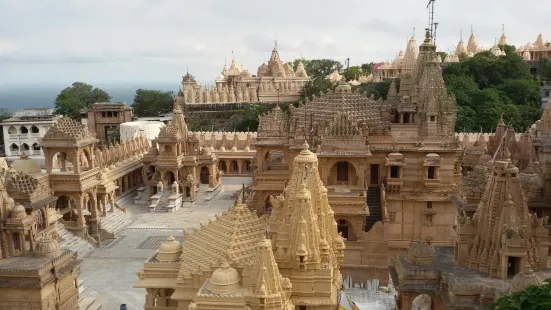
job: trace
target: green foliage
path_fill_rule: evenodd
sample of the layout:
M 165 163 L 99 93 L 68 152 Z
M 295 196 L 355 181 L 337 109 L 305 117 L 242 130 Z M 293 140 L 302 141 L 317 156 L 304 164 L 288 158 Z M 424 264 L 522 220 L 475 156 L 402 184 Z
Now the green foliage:
M 236 130 L 241 131 L 255 131 L 258 129 L 259 121 L 259 116 L 265 113 L 269 110 L 269 106 L 264 104 L 252 103 L 247 105 L 243 114 L 243 118 L 236 128 Z
M 305 102 L 307 98 L 312 99 L 314 95 L 318 96 L 322 93 L 325 93 L 329 91 L 334 89 L 338 84 L 325 79 L 313 79 L 304 85 L 299 94 L 299 99 L 301 102 Z
M 352 88 L 356 89 L 360 92 L 364 93 L 368 96 L 373 95 L 376 101 L 380 98 L 386 100 L 390 86 L 392 82 L 392 79 L 386 79 L 382 82 L 376 83 L 364 83 Z M 400 78 L 394 79 L 396 85 L 397 91 L 399 91 L 400 83 Z
M 361 65 L 361 68 L 365 75 L 368 75 L 373 73 L 373 68 L 375 65 L 375 63 L 371 62 L 369 63 L 365 63 Z
M 342 75 L 345 77 L 346 81 L 349 81 L 359 77 L 364 74 L 364 73 L 361 67 L 359 66 L 352 66 L 347 69 L 344 70 Z
M 440 56 L 442 61 L 444 61 L 447 56 L 447 53 L 446 52 L 442 52 L 440 51 L 435 53 L 439 56 Z
M 448 91 L 456 97 L 458 106 L 458 116 L 456 124 L 456 131 L 479 131 L 481 127 L 483 131 L 489 132 L 495 127 L 502 114 L 506 123 L 511 125 L 518 131 L 523 131 L 541 116 L 538 81 L 530 74 L 528 65 L 517 55 L 511 52 L 505 56 L 497 57 L 489 52 L 482 52 L 471 58 L 466 58 L 459 62 L 448 65 L 444 70 L 443 75 Z M 503 47 L 507 52 L 515 47 L 505 46 Z
M 342 68 L 342 64 L 338 61 L 333 60 L 329 59 L 318 59 L 308 60 L 301 58 L 303 59 L 297 59 L 293 62 L 293 66 L 296 71 L 299 62 L 302 61 L 306 72 L 312 80 L 325 79 L 326 76 L 330 74 L 336 69 L 340 71 Z
M 76 82 L 71 85 L 73 86 L 63 89 L 55 99 L 55 114 L 65 115 L 75 119 L 79 120 L 81 116 L 81 112 L 87 110 L 96 102 L 106 102 L 110 101 L 112 97 L 105 91 L 99 88 L 95 88 L 91 85 L 81 82 Z
M 546 59 L 542 59 L 540 63 L 540 75 L 542 80 L 546 81 L 551 82 L 551 59 L 549 58 L 544 58 Z
M 488 306 L 490 310 L 507 310 L 511 309 L 526 310 L 540 310 L 551 309 L 551 279 L 545 280 L 546 284 L 541 286 L 532 286 L 528 287 L 522 291 L 503 296 Z
M 157 116 L 162 113 L 167 113 L 172 111 L 173 107 L 174 99 L 174 93 L 169 91 L 165 92 L 158 90 L 137 89 L 132 106 L 134 110 L 134 114 L 138 117 L 151 116 Z

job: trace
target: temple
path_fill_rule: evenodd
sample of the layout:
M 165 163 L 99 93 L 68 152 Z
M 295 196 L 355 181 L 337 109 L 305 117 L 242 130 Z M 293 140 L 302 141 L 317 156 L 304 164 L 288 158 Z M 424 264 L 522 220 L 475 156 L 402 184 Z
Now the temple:
M 145 288 L 147 293 L 144 309 L 163 307 L 167 309 L 212 309 L 219 306 L 228 309 L 335 309 L 339 303 L 342 278 L 339 267 L 343 261 L 344 241 L 337 231 L 337 226 L 318 169 L 317 155 L 308 150 L 308 144 L 304 142 L 302 149 L 293 162 L 292 178 L 286 187 L 283 195 L 278 197 L 273 216 L 267 222 L 265 214 L 259 217 L 244 204 L 241 195 L 230 210 L 216 216 L 215 220 L 203 223 L 191 232 L 184 231 L 185 244 L 181 244 L 171 236 L 161 245 L 156 253 L 144 263 L 144 268 L 138 272 L 139 279 L 134 287 Z
M 334 91 L 318 96 L 296 108 L 292 107 L 289 116 L 277 108 L 261 117 L 255 145 L 257 168 L 253 177 L 253 188 L 255 197 L 251 198 L 251 206 L 261 213 L 269 214 L 275 211 L 274 200 L 292 180 L 291 159 L 301 151 L 301 141 L 307 140 L 319 159 L 319 172 L 341 234 L 345 238 L 346 248 L 341 272 L 360 283 L 377 277 L 382 283 L 388 282 L 388 254 L 407 250 L 412 240 L 430 237 L 435 244 L 449 245 L 455 234 L 453 227 L 457 207 L 447 198 L 457 191 L 461 175 L 460 157 L 463 151 L 453 132 L 456 115 L 455 99 L 449 96 L 446 90 L 431 38 L 427 35 L 413 64 L 407 64 L 413 70 L 404 76 L 400 92 L 392 83 L 387 101 L 378 100 L 353 92 L 348 84 L 341 83 Z
M 301 61 L 298 64 L 296 70 L 293 69 L 292 63 L 284 63 L 280 58 L 276 42 L 268 62 L 261 65 L 258 69 L 256 76 L 245 69 L 243 65 L 239 66 L 234 57 L 229 67 L 225 64 L 220 76 L 215 80 L 215 84 L 211 89 L 198 83 L 192 75 L 188 73 L 182 78 L 182 86 L 178 92 L 177 101 L 183 108 L 183 104 L 229 102 L 286 102 L 297 101 L 299 98 L 299 93 L 303 86 L 310 80 Z

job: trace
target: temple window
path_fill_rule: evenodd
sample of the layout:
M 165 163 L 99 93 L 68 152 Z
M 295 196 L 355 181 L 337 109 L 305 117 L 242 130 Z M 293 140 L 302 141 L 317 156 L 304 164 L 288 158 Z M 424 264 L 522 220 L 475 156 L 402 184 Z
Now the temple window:
M 113 111 L 113 116 L 116 117 L 118 117 L 118 113 L 116 110 L 114 113 Z
M 427 177 L 429 179 L 436 179 L 436 167 L 431 167 L 433 166 L 429 167 L 428 166 L 428 170 Z
M 14 143 L 12 143 L 12 145 L 10 147 L 10 151 L 15 152 L 19 151 L 19 146 Z
M 25 134 L 24 135 L 28 134 L 28 128 L 24 126 L 23 125 L 20 129 L 21 134 Z
M 436 117 L 434 116 L 430 116 L 430 122 L 435 122 L 436 121 Z
M 15 233 L 11 236 L 13 236 L 13 240 L 14 250 L 17 251 L 21 251 L 21 246 L 20 237 L 19 233 Z
M 338 162 L 337 165 L 337 181 L 343 182 L 347 182 L 348 180 L 348 172 L 349 168 L 348 166 L 348 162 Z
M 107 117 L 112 117 L 113 116 L 111 111 L 107 111 Z
M 403 123 L 410 123 L 410 114 L 408 113 L 404 113 L 403 119 Z
M 106 112 L 102 112 L 101 115 L 102 117 L 106 117 Z
M 431 201 L 427 201 L 426 204 L 426 208 L 428 209 L 432 209 L 433 207 L 433 205 Z
M 11 134 L 17 134 L 17 130 L 14 126 L 10 126 L 8 129 L 8 133 Z
M 31 133 L 39 133 L 39 129 L 38 127 L 33 125 L 31 128 Z
M 398 166 L 391 166 L 390 169 L 390 178 L 399 178 L 400 172 L 399 174 L 400 167 Z

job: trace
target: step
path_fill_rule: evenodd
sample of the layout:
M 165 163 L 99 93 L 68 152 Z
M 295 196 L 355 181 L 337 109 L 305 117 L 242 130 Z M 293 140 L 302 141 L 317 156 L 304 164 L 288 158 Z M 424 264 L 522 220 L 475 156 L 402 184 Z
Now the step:
M 79 302 L 79 306 L 80 310 L 84 310 L 89 309 L 90 306 L 94 303 L 95 303 L 95 299 L 91 297 L 84 297 L 86 298 L 82 298 Z

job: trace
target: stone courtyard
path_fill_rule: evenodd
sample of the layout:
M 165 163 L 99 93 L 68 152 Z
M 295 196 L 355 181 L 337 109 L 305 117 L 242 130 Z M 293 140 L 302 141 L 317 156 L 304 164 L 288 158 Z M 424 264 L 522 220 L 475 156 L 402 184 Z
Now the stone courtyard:
M 183 229 L 190 229 L 222 212 L 230 207 L 234 201 L 233 194 L 242 187 L 242 183 L 248 184 L 252 179 L 247 177 L 237 178 L 223 178 L 223 190 L 213 200 L 206 202 L 204 196 L 200 194 L 194 205 L 190 208 L 183 208 L 173 213 L 150 213 L 147 205 L 124 204 L 132 222 L 121 234 L 117 239 L 108 245 L 96 249 L 82 258 L 80 279 L 84 280 L 85 292 L 84 297 L 93 297 L 103 305 L 104 309 L 110 310 L 119 309 L 120 304 L 126 304 L 129 310 L 134 309 L 142 309 L 145 301 L 145 289 L 137 289 L 132 287 L 137 279 L 136 272 L 142 268 L 144 260 L 151 256 L 168 235 L 172 234 L 179 241 L 183 241 Z M 394 302 L 393 295 L 380 292 L 370 292 L 364 289 L 350 289 L 349 294 L 361 309 L 392 309 Z

